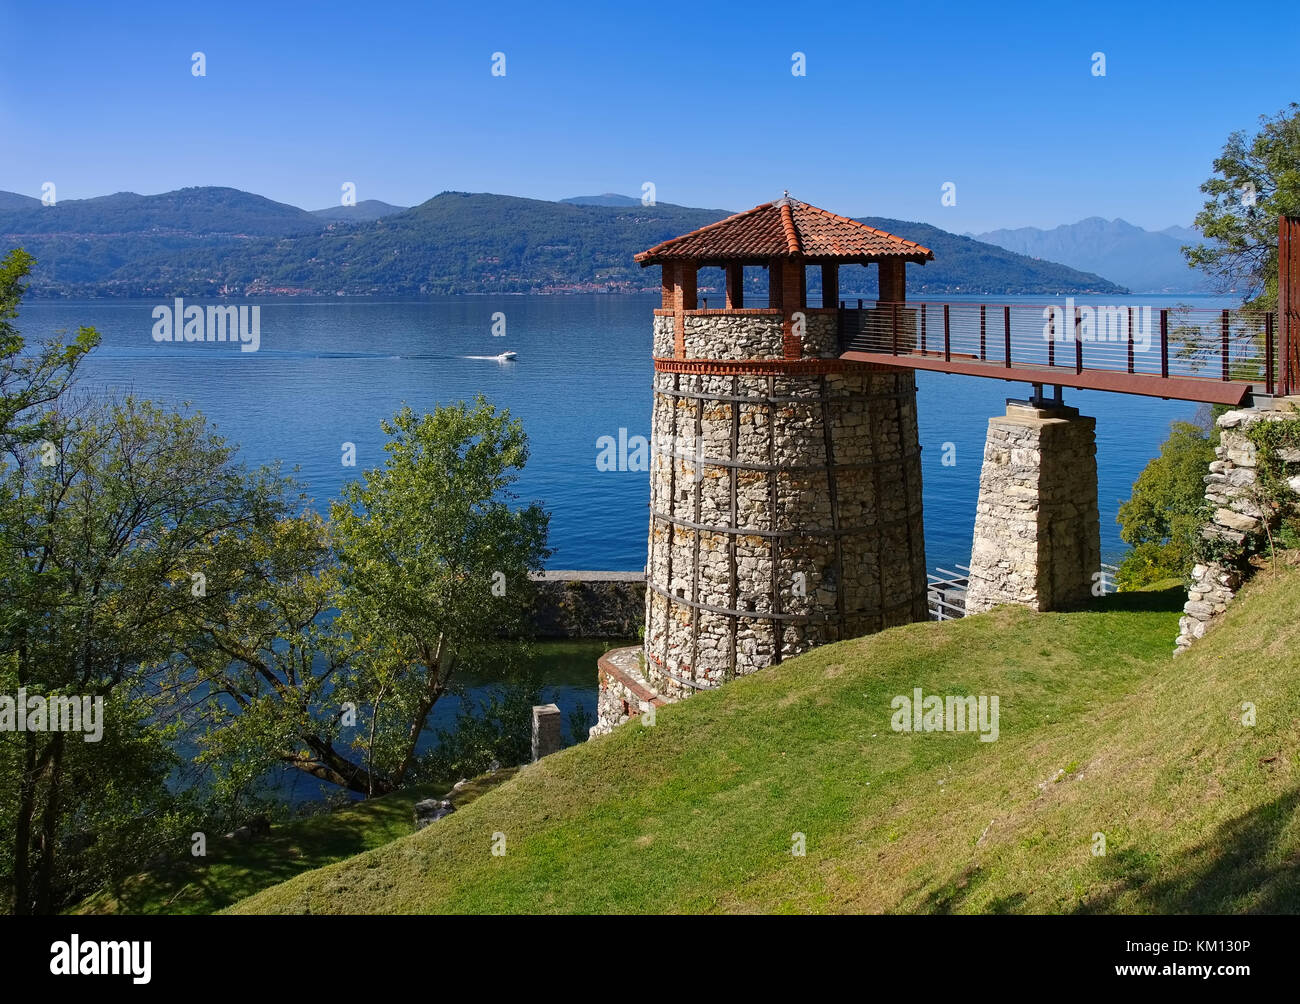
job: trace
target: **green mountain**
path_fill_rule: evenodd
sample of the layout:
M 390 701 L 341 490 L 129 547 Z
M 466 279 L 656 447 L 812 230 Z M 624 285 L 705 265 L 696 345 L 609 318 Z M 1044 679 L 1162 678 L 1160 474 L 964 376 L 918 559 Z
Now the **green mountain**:
M 658 289 L 658 270 L 637 267 L 631 256 L 659 242 L 723 218 L 728 212 L 667 204 L 611 206 L 553 202 L 497 195 L 446 192 L 416 207 L 371 220 L 333 219 L 229 188 L 192 188 L 156 196 L 117 195 L 0 212 L 0 248 L 23 246 L 39 260 L 31 287 L 34 295 L 167 297 L 229 294 L 410 295 L 482 293 L 628 292 Z M 909 269 L 909 288 L 915 292 L 1022 293 L 1120 292 L 1120 288 L 1097 276 L 1030 258 L 923 224 L 871 218 L 865 221 L 932 247 L 937 261 Z M 844 269 L 843 294 L 874 295 L 874 282 L 863 269 Z M 708 296 L 710 275 L 701 275 L 701 291 Z
M 335 221 L 366 222 L 403 212 L 407 207 L 396 206 L 377 200 L 364 200 L 352 206 L 339 205 L 312 211 L 312 215 L 319 219 Z
M 54 206 L 45 206 L 35 199 L 30 207 L 7 210 L 0 202 L 0 232 L 8 235 L 73 234 L 77 235 L 174 234 L 196 237 L 236 236 L 282 236 L 319 228 L 319 221 L 304 210 L 231 188 L 195 187 L 148 197 L 128 192 L 81 200 L 61 200 Z
M 0 212 L 41 207 L 40 199 L 15 193 L 0 191 Z
M 559 200 L 564 203 L 577 205 L 629 207 L 641 204 L 641 200 L 627 196 L 614 193 L 606 193 L 599 195 L 573 197 Z

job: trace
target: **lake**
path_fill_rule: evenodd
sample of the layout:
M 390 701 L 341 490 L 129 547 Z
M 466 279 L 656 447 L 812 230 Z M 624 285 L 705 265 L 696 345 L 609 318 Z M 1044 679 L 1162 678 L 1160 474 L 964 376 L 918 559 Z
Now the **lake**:
M 650 434 L 651 318 L 658 296 L 458 296 L 396 303 L 350 298 L 323 300 L 249 300 L 261 305 L 261 345 L 257 353 L 218 343 L 168 344 L 151 340 L 153 301 L 38 301 L 26 303 L 18 325 L 28 338 L 92 324 L 104 339 L 83 370 L 83 384 L 173 403 L 188 402 L 240 447 L 243 460 L 253 465 L 279 459 L 297 471 L 320 509 L 362 470 L 382 463 L 380 420 L 407 404 L 418 410 L 483 394 L 521 419 L 531 440 L 532 457 L 518 489 L 523 498 L 540 500 L 551 512 L 552 569 L 638 570 L 644 567 L 649 477 L 644 473 L 597 470 L 597 438 Z M 1027 397 L 1028 386 L 981 378 L 918 372 L 927 556 L 931 567 L 967 560 L 987 419 L 1002 412 L 1006 397 Z M 1138 474 L 1167 435 L 1169 422 L 1194 416 L 1194 404 L 1095 392 L 1066 391 L 1066 402 L 1096 418 L 1103 559 L 1113 561 L 1124 551 L 1114 518 Z M 1234 305 L 1226 297 L 1075 297 L 1079 305 L 1094 302 L 1216 307 Z M 356 444 L 357 467 L 342 467 L 342 443 Z M 944 442 L 956 445 L 956 465 L 940 464 Z M 492 315 L 505 314 L 506 335 L 492 336 Z M 519 353 L 515 363 L 488 358 L 508 349 Z M 1001 297 L 996 302 L 1047 302 L 1047 298 Z
M 206 415 L 251 466 L 280 459 L 305 482 L 317 508 L 324 509 L 345 482 L 383 461 L 380 421 L 407 403 L 417 410 L 482 394 L 522 420 L 531 442 L 531 460 L 518 488 L 521 498 L 541 501 L 552 512 L 550 568 L 636 571 L 644 567 L 648 511 L 648 474 L 597 470 L 597 438 L 650 434 L 651 326 L 658 295 L 448 297 L 396 302 L 361 298 L 248 300 L 261 306 L 260 349 L 251 353 L 223 343 L 158 344 L 151 338 L 153 301 L 29 301 L 23 308 L 18 329 L 30 339 L 89 324 L 101 331 L 102 343 L 83 368 L 82 384 L 93 390 L 126 392 L 172 404 L 187 402 Z M 1006 397 L 1027 397 L 1029 387 L 990 379 L 917 372 L 928 565 L 949 568 L 969 557 L 984 439 L 989 417 L 1002 413 Z M 1196 404 L 1067 389 L 1065 402 L 1096 418 L 1103 561 L 1115 562 L 1124 551 L 1114 519 L 1137 476 L 1167 436 L 1170 422 L 1194 416 Z M 574 668 L 549 693 L 567 714 L 579 700 L 595 711 L 595 665 L 584 646 Z M 1218 307 L 1236 306 L 1228 297 L 1074 297 L 1077 303 Z M 1046 303 L 1053 298 L 984 297 L 987 302 Z M 356 467 L 342 466 L 343 443 L 356 444 Z M 945 442 L 956 445 L 954 466 L 940 463 Z M 493 314 L 504 314 L 505 335 L 493 336 Z M 439 725 L 451 721 L 452 702 L 439 707 Z M 519 354 L 514 363 L 490 359 L 507 349 Z

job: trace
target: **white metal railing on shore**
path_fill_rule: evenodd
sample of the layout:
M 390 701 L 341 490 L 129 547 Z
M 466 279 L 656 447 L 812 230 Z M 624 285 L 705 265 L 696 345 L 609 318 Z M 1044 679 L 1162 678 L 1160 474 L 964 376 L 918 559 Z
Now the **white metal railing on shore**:
M 928 574 L 928 588 L 927 597 L 931 619 L 939 621 L 966 617 L 966 596 L 969 586 L 970 567 L 963 564 L 955 564 L 956 571 L 936 567 L 935 571 Z M 1094 594 L 1107 595 L 1117 591 L 1115 579 L 1118 569 L 1115 565 L 1102 562 L 1093 582 L 1101 589 L 1099 594 L 1094 587 Z

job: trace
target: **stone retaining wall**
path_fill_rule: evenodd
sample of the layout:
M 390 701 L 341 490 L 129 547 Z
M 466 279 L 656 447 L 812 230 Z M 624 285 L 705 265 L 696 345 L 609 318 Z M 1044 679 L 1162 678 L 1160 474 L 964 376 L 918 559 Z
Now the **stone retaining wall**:
M 1265 527 L 1257 493 L 1257 451 L 1245 431 L 1258 422 L 1296 419 L 1296 412 L 1284 407 L 1269 409 L 1248 408 L 1227 412 L 1216 421 L 1221 434 L 1215 460 L 1209 466 L 1209 473 L 1204 477 L 1206 501 L 1213 507 L 1213 514 L 1201 532 L 1208 551 L 1219 556 L 1195 564 L 1175 646 L 1175 655 L 1187 649 L 1195 639 L 1202 638 L 1214 617 L 1224 612 L 1245 578 L 1251 556 L 1266 544 Z M 1291 488 L 1300 493 L 1300 451 L 1284 451 L 1282 455 Z
M 597 722 L 589 731 L 589 737 L 606 734 L 615 727 L 643 714 L 652 707 L 660 707 L 669 702 L 654 690 L 642 673 L 643 653 L 641 647 L 629 647 L 608 652 L 598 660 L 598 681 Z
M 642 572 L 564 571 L 547 571 L 535 580 L 537 595 L 533 621 L 538 638 L 599 638 L 622 639 L 636 638 L 644 622 L 645 598 L 645 576 Z

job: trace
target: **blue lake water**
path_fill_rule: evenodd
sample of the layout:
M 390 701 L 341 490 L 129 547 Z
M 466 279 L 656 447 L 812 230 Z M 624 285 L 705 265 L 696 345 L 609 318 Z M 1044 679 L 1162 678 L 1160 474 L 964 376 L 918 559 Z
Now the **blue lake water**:
M 246 353 L 230 343 L 154 343 L 151 301 L 38 301 L 25 304 L 18 327 L 30 339 L 90 324 L 104 339 L 83 370 L 82 385 L 94 391 L 126 392 L 172 404 L 188 403 L 205 414 L 251 466 L 280 459 L 306 483 L 315 505 L 323 509 L 344 483 L 383 461 L 380 421 L 407 403 L 417 410 L 482 394 L 522 420 L 531 442 L 531 458 L 518 490 L 523 499 L 541 501 L 551 512 L 552 568 L 622 570 L 644 568 L 649 475 L 596 469 L 597 438 L 650 434 L 652 312 L 658 296 L 457 296 L 395 303 L 358 299 L 248 301 L 261 305 L 260 350 Z M 1006 397 L 1027 397 L 1029 387 L 995 380 L 920 372 L 918 376 L 927 562 L 947 569 L 969 557 L 984 438 L 989 417 L 1003 412 Z M 1096 417 L 1103 559 L 1114 562 L 1124 551 L 1114 519 L 1134 480 L 1167 435 L 1169 422 L 1194 416 L 1197 405 L 1097 392 L 1066 391 L 1066 402 Z M 595 709 L 595 658 L 599 645 L 561 650 L 573 664 L 560 671 L 551 659 L 543 700 L 554 700 L 567 715 L 580 701 L 590 713 Z M 320 785 L 293 772 L 276 780 L 274 787 L 292 801 L 318 797 Z M 1104 301 L 1169 307 L 1188 300 L 1205 307 L 1233 306 L 1226 298 L 1136 297 Z M 435 708 L 434 727 L 450 726 L 459 701 L 447 698 Z M 342 443 L 356 444 L 357 467 L 342 466 Z M 506 335 L 492 336 L 493 314 L 505 313 Z M 955 444 L 955 466 L 941 464 L 945 443 Z M 518 353 L 517 362 L 500 363 L 490 358 L 508 349 Z M 470 695 L 482 697 L 490 684 L 471 681 Z M 1075 297 L 1080 305 L 1102 298 Z
M 631 570 L 644 567 L 649 476 L 641 472 L 598 471 L 595 463 L 600 436 L 649 435 L 652 313 L 657 296 L 586 296 L 449 297 L 397 303 L 357 299 L 248 301 L 261 304 L 261 347 L 256 353 L 219 343 L 154 343 L 150 301 L 28 302 L 19 327 L 29 337 L 93 324 L 104 340 L 84 369 L 83 383 L 172 403 L 188 402 L 207 416 L 252 465 L 279 459 L 297 471 L 320 508 L 362 470 L 382 463 L 381 420 L 407 403 L 417 410 L 482 394 L 522 419 L 531 441 L 531 461 L 518 489 L 524 498 L 540 500 L 551 512 L 552 568 Z M 967 560 L 987 419 L 1002 412 L 1006 397 L 1026 397 L 1030 388 L 997 380 L 918 372 L 927 558 L 932 567 Z M 1066 391 L 1066 402 L 1096 417 L 1103 558 L 1112 561 L 1124 551 L 1114 519 L 1135 478 L 1166 436 L 1170 421 L 1192 417 L 1194 404 L 1096 392 Z M 1159 307 L 1189 301 L 1205 307 L 1232 306 L 1227 298 L 1149 297 L 1076 298 L 1077 302 L 1135 303 Z M 344 442 L 357 444 L 357 467 L 341 466 Z M 492 336 L 492 314 L 505 313 L 506 335 Z M 955 466 L 940 463 L 945 442 L 956 445 Z M 508 349 L 519 353 L 513 364 L 486 359 Z

